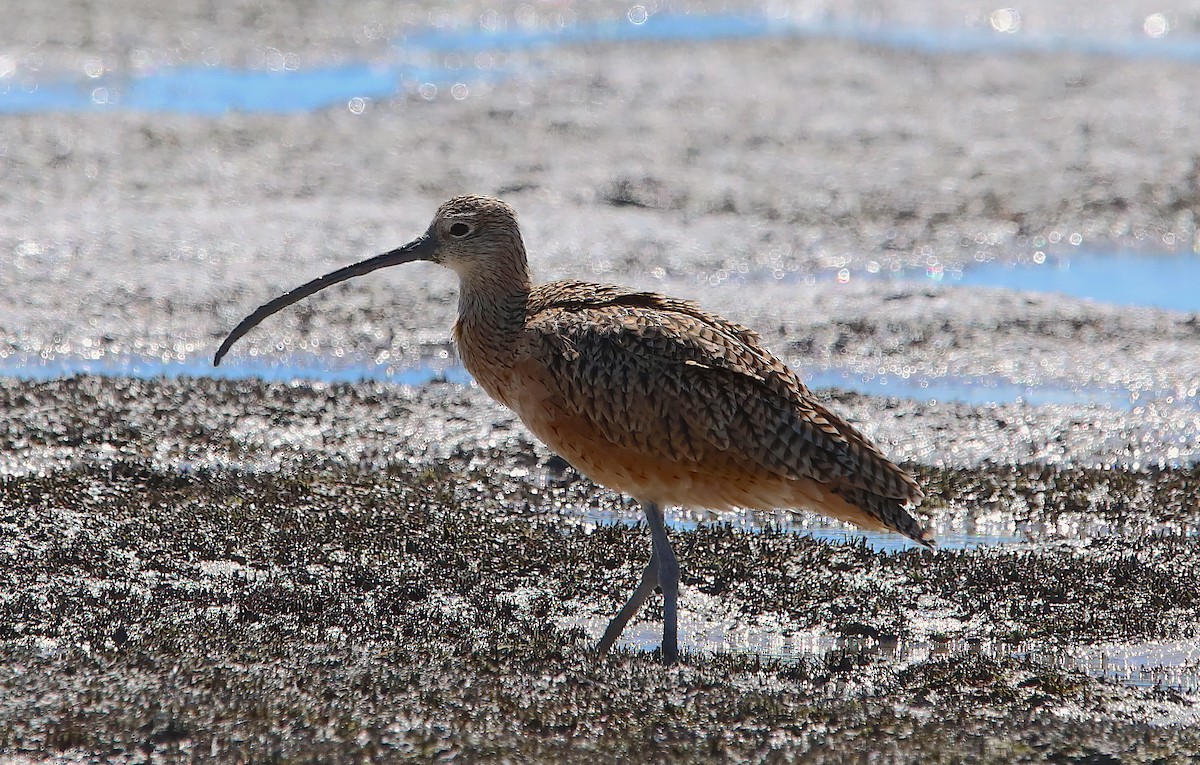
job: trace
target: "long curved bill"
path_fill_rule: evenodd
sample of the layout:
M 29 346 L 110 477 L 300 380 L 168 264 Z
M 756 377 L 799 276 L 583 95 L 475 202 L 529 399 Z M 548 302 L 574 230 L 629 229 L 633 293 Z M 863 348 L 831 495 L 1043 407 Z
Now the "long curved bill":
M 214 366 L 218 366 L 225 355 L 236 341 L 269 316 L 325 288 L 349 279 L 385 267 L 423 260 L 432 260 L 438 244 L 433 234 L 428 232 L 416 240 L 396 249 L 326 274 L 264 304 L 240 322 L 230 333 L 216 352 L 213 359 Z

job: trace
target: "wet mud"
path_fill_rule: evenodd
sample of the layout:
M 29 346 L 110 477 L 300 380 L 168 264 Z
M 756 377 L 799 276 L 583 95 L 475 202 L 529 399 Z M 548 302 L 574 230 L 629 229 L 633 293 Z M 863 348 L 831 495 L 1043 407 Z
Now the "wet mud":
M 1145 36 L 1159 8 L 1120 10 L 1067 1 L 1023 15 L 1038 50 L 942 51 L 817 36 L 492 47 L 467 53 L 405 47 L 420 34 L 630 20 L 635 8 L 485 4 L 223 4 L 216 8 L 124 2 L 44 11 L 8 9 L 12 47 L 0 56 L 0 84 L 110 86 L 164 68 L 194 65 L 263 71 L 354 62 L 437 69 L 443 85 L 401 78 L 393 96 L 294 114 L 232 112 L 219 117 L 117 109 L 0 115 L 0 755 L 14 762 L 616 761 L 1191 762 L 1200 750 L 1200 545 L 1200 315 L 1151 305 L 1110 305 L 1054 292 L 943 285 L 936 277 L 988 264 L 1116 251 L 1141 257 L 1198 251 L 1200 94 L 1194 61 L 1166 56 L 1087 55 L 1054 35 Z M 453 276 L 426 265 L 356 280 L 277 315 L 234 348 L 227 378 L 199 376 L 223 334 L 255 306 L 311 277 L 413 238 L 443 199 L 458 193 L 501 194 L 519 210 L 537 279 L 586 278 L 686 296 L 758 330 L 781 358 L 828 381 L 889 377 L 891 389 L 817 391 L 918 476 L 928 496 L 921 509 L 945 545 L 936 555 L 801 515 L 671 513 L 671 532 L 682 564 L 683 666 L 665 670 L 654 657 L 661 606 L 652 603 L 608 659 L 591 652 L 606 620 L 633 587 L 650 548 L 635 505 L 577 476 L 463 378 L 399 386 L 376 370 L 452 369 Z M 882 10 L 877 3 L 786 9 L 796 17 L 935 29 L 965 24 L 960 6 L 931 0 Z M 947 379 L 1057 393 L 1043 401 L 943 397 Z M 1196 34 L 1200 14 L 1185 6 L 1163 17 L 1174 35 Z M 291 383 L 255 379 L 263 362 L 297 370 Z M 990 9 L 965 19 L 973 33 L 990 29 Z M 312 376 L 313 361 L 337 369 L 342 381 Z M 744 5 L 736 13 L 777 14 L 782 6 Z M 645 14 L 686 10 L 646 3 Z M 106 375 L 72 375 L 89 362 Z
M 1195 664 L 1164 683 L 1135 675 L 1124 682 L 1052 658 L 1083 646 L 1192 641 L 1200 618 L 1200 548 L 1195 543 L 1197 470 L 1195 466 L 1103 469 L 1036 464 L 915 467 L 928 491 L 928 516 L 978 520 L 1001 514 L 1031 535 L 1026 542 L 937 552 L 879 551 L 856 541 L 833 543 L 766 525 L 756 530 L 718 522 L 672 531 L 683 568 L 684 666 L 666 671 L 636 638 L 604 660 L 591 651 L 604 622 L 635 583 L 649 548 L 643 527 L 588 521 L 603 511 L 637 518 L 629 502 L 581 479 L 500 416 L 478 416 L 485 404 L 457 386 L 325 385 L 84 377 L 48 382 L 6 382 L 0 387 L 7 413 L 0 450 L 10 458 L 0 488 L 0 688 L 0 749 L 62 762 L 86 757 L 306 761 L 359 757 L 602 761 L 621 758 L 702 762 L 788 755 L 834 763 L 865 749 L 895 760 L 1009 762 L 1052 753 L 1064 761 L 1185 761 L 1197 746 Z M 696 640 L 712 627 L 810 638 L 810 648 L 749 648 Z M 635 626 L 653 636 L 662 612 L 654 602 Z

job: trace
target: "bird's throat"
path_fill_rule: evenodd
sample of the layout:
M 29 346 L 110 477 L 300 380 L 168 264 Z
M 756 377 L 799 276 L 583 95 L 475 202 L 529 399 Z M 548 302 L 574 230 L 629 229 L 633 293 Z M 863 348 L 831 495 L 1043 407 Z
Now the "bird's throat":
M 505 375 L 515 361 L 518 342 L 525 324 L 530 292 L 529 281 L 500 284 L 464 278 L 460 286 L 458 314 L 453 333 L 460 357 L 467 370 L 494 396 L 490 383 Z

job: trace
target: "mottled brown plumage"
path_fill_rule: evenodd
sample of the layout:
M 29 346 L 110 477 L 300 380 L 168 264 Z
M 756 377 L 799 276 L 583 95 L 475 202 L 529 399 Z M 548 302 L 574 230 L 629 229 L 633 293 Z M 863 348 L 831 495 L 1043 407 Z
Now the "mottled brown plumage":
M 677 569 L 658 507 L 669 504 L 724 509 L 733 507 L 809 509 L 873 529 L 891 529 L 930 547 L 934 541 L 908 511 L 923 497 L 915 481 L 852 426 L 817 402 L 793 371 L 762 347 L 755 332 L 700 309 L 696 304 L 651 293 L 569 280 L 532 287 L 515 213 L 506 203 L 486 197 L 458 197 L 442 205 L 425 235 L 407 246 L 318 279 L 262 307 L 235 329 L 217 354 L 217 360 L 239 336 L 267 315 L 327 285 L 387 265 L 425 258 L 454 269 L 460 277 L 459 314 L 453 332 L 463 363 L 486 392 L 516 412 L 533 433 L 586 476 L 642 501 L 653 531 L 654 554 L 636 594 L 609 627 L 600 649 L 606 650 L 655 585 L 661 584 L 669 604 L 663 650 L 665 660 L 675 660 L 674 594 Z

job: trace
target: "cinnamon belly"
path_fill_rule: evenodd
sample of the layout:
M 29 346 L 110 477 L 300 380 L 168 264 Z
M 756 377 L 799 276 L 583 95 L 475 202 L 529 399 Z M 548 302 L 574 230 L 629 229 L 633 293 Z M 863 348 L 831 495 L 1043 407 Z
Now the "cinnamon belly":
M 604 436 L 588 418 L 566 413 L 543 398 L 537 402 L 521 401 L 516 409 L 521 418 L 535 435 L 579 471 L 597 483 L 640 500 L 659 504 L 723 510 L 735 508 L 768 509 L 782 508 L 811 510 L 870 529 L 884 528 L 879 522 L 831 491 L 832 486 L 810 479 L 792 479 L 773 474 L 728 452 L 714 451 L 709 458 L 698 462 L 657 455 L 613 443 Z

